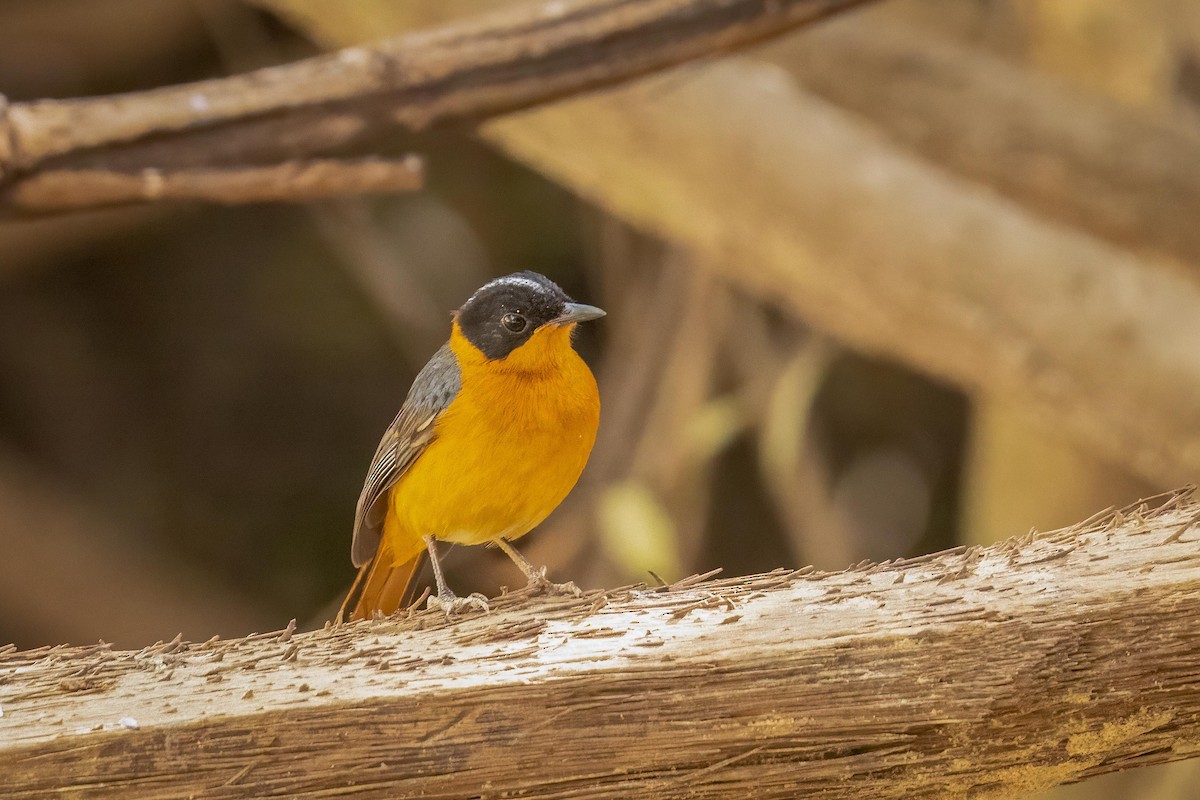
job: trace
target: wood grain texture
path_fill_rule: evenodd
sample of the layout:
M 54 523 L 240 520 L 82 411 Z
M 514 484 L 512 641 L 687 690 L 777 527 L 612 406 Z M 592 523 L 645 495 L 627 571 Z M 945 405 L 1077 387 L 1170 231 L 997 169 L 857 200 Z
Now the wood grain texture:
M 898 562 L 860 565 L 836 574 L 783 570 L 760 576 L 591 593 L 582 599 L 531 599 L 519 593 L 500 598 L 493 613 L 449 622 L 435 612 L 302 634 L 287 630 L 228 641 L 162 643 L 136 652 L 64 647 L 0 655 L 0 766 L 6 797 L 340 797 L 863 798 L 1006 797 L 1118 769 L 1200 755 L 1200 504 L 1179 493 L 1151 508 L 1109 512 L 1071 529 Z
M 870 0 L 558 0 L 525 5 L 486 16 L 243 75 L 115 96 L 5 104 L 0 97 L 0 178 L 10 186 L 0 193 L 0 212 L 59 211 L 62 207 L 32 204 L 41 195 L 12 190 L 42 169 L 108 171 L 124 176 L 152 168 L 161 171 L 259 166 L 306 158 L 402 128 L 419 129 L 444 120 L 480 118 L 627 80 L 697 58 L 740 48 Z M 109 192 L 100 191 L 95 204 L 112 203 Z M 77 196 L 69 209 L 87 205 Z

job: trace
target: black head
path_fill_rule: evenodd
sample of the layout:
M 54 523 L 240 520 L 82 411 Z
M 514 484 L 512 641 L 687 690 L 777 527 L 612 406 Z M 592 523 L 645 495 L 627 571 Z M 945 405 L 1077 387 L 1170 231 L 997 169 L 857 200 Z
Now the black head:
M 574 303 L 558 285 L 539 273 L 526 271 L 495 279 L 481 288 L 458 310 L 456 318 L 465 337 L 490 360 L 503 359 L 525 342 L 541 327 L 548 324 L 568 324 L 602 317 L 605 313 L 597 308 Z

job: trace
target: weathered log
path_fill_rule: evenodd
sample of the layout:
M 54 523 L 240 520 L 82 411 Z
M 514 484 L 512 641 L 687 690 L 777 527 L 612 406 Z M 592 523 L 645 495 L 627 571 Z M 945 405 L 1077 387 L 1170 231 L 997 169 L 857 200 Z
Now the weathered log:
M 1200 755 L 1200 504 L 1179 493 L 1155 508 L 1108 512 L 1067 530 L 896 562 L 859 565 L 836 575 L 789 569 L 752 577 L 590 593 L 586 597 L 533 600 L 519 592 L 498 599 L 494 613 L 452 621 L 429 612 L 305 633 L 288 630 L 228 641 L 158 644 L 139 651 L 115 652 L 103 645 L 0 654 L 0 765 L 5 797 L 353 797 L 868 798 L 1003 797 L 1120 769 Z

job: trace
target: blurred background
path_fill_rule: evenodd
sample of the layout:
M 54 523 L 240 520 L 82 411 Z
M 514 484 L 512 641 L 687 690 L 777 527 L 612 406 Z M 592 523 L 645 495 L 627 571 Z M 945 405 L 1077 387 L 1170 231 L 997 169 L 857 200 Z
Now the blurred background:
M 749 250 L 727 244 L 763 236 L 752 221 L 780 186 L 750 178 L 726 183 L 728 216 L 692 214 L 687 191 L 664 188 L 670 157 L 589 172 L 578 165 L 605 162 L 607 141 L 530 135 L 506 123 L 483 131 L 443 129 L 395 143 L 427 158 L 428 187 L 417 194 L 295 206 L 134 208 L 0 224 L 0 640 L 24 647 L 104 640 L 131 647 L 174 636 L 234 635 L 327 619 L 350 581 L 349 538 L 354 505 L 371 454 L 415 373 L 446 336 L 450 311 L 490 277 L 519 269 L 539 270 L 610 315 L 582 330 L 577 345 L 598 376 L 605 410 L 598 444 L 578 490 L 523 547 L 530 559 L 587 588 L 682 576 L 718 567 L 737 574 L 812 563 L 830 569 L 1059 527 L 1200 477 L 1185 459 L 1163 466 L 1123 460 L 1022 402 L 1022 391 L 991 392 L 947 378 L 937 356 L 912 358 L 903 327 L 895 347 L 871 347 L 855 326 L 808 313 Z M 970 202 L 1001 219 L 1018 212 L 1054 235 L 1103 240 L 1102 256 L 1190 282 L 1186 242 L 1139 228 L 1139 209 L 1119 209 L 1103 232 L 1071 218 L 1071 202 L 1031 199 L 983 166 L 986 140 L 971 158 L 932 134 L 923 104 L 933 91 L 948 120 L 985 119 L 998 108 L 970 87 L 976 79 L 1022 101 L 1026 84 L 1096 109 L 1093 160 L 1138 158 L 1120 143 L 1143 129 L 1200 137 L 1200 4 L 1177 0 L 896 0 L 738 57 L 717 80 L 786 83 L 800 107 L 817 96 L 883 154 L 928 177 L 931 186 L 972 183 Z M 8 0 L 0 6 L 0 89 L 11 101 L 117 92 L 227 74 L 501 5 L 481 0 L 428 3 L 297 0 Z M 772 121 L 726 108 L 707 113 L 688 99 L 710 79 L 701 64 L 654 79 L 644 116 L 620 130 L 654 140 L 653 113 L 678 101 L 709 139 L 677 147 L 681 166 L 749 159 L 743 132 Z M 1200 770 L 1187 764 L 1115 776 L 1055 796 L 1194 798 Z M 492 593 L 522 580 L 503 554 L 457 548 L 447 558 L 456 590 Z M 956 209 L 933 207 L 919 185 L 901 202 L 912 223 L 887 245 L 915 259 Z M 852 225 L 811 226 L 817 212 L 787 221 L 826 252 L 875 253 Z M 836 55 L 865 47 L 896 81 L 883 93 L 865 70 L 839 81 Z M 783 162 L 803 128 L 780 131 L 756 158 Z M 1058 164 L 1045 163 L 1046 184 L 1084 197 L 1093 187 L 1064 185 Z M 888 291 L 920 291 L 920 279 L 896 275 Z M 1050 129 L 1074 107 L 1048 104 Z

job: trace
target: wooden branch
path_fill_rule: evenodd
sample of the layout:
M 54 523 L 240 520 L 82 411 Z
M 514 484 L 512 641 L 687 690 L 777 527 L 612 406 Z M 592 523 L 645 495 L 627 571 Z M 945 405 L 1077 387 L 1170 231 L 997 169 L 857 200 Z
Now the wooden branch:
M 1176 494 L 1158 508 L 1110 512 L 1061 532 L 829 574 L 803 570 L 708 582 L 691 579 L 664 590 L 636 588 L 545 601 L 510 593 L 491 614 L 447 622 L 438 612 L 301 634 L 285 631 L 228 641 L 159 644 L 139 651 L 63 647 L 0 655 L 0 768 L 7 798 L 74 797 L 354 797 L 849 798 L 1003 797 L 1123 768 L 1200 756 L 1200 504 Z
M 402 127 L 415 130 L 450 119 L 481 118 L 633 78 L 693 59 L 745 46 L 869 0 L 556 0 L 522 7 L 477 19 L 239 76 L 119 96 L 0 105 L 0 176 L 13 185 L 0 194 L 0 210 L 28 212 L 63 208 L 55 192 L 48 207 L 37 204 L 44 194 L 15 190 L 40 170 L 79 170 L 132 173 L 258 165 L 305 158 Z M 125 200 L 154 198 L 135 184 L 115 190 Z M 110 203 L 114 193 L 111 177 L 96 188 L 96 203 Z M 79 184 L 72 207 L 86 207 L 90 184 Z
M 134 173 L 100 169 L 51 169 L 37 172 L 16 184 L 9 195 L 14 205 L 31 212 L 49 213 L 163 200 L 191 200 L 225 204 L 240 204 L 262 202 L 303 202 L 347 194 L 411 191 L 422 187 L 424 166 L 419 158 L 411 156 L 400 160 L 372 158 L 356 160 L 320 159 L 303 162 L 290 161 L 274 166 L 169 170 L 147 169 Z

